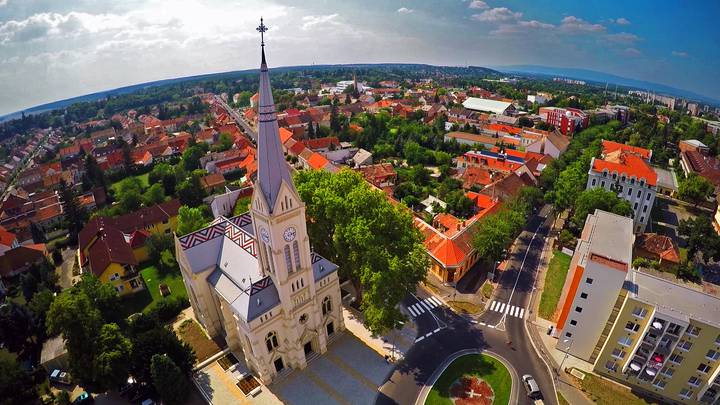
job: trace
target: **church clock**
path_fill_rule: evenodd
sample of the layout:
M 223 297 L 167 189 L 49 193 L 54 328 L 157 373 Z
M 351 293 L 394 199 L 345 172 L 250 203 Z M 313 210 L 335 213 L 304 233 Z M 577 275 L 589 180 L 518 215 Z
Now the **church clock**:
M 287 242 L 290 242 L 294 240 L 296 236 L 296 229 L 293 227 L 287 227 L 283 233 L 284 240 Z

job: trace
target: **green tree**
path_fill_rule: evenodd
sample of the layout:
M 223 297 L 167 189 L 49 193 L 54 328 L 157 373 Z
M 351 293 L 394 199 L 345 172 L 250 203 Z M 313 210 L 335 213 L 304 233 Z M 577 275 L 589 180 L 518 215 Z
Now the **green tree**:
M 576 199 L 575 203 L 573 216 L 571 220 L 574 227 L 581 230 L 584 225 L 587 216 L 592 213 L 597 209 L 613 213 L 624 216 L 629 216 L 632 212 L 632 208 L 629 202 L 617 196 L 615 192 L 610 191 L 600 188 L 593 188 L 580 193 Z
M 177 195 L 182 204 L 192 207 L 197 207 L 201 205 L 204 197 L 206 196 L 201 184 L 200 179 L 202 175 L 198 173 L 193 173 L 190 177 L 178 185 L 176 189 Z
M 189 375 L 195 362 L 195 355 L 192 348 L 186 343 L 178 339 L 173 331 L 158 324 L 156 320 L 141 317 L 142 325 L 133 325 L 136 329 L 130 336 L 132 349 L 131 364 L 132 375 L 139 381 L 147 383 L 153 383 L 151 367 L 152 357 L 157 354 L 164 354 L 168 356 L 181 371 L 183 375 Z
M 714 259 L 715 261 L 720 260 L 720 238 L 714 228 L 709 217 L 705 216 L 698 216 L 685 220 L 681 220 L 678 227 L 678 233 L 684 236 L 687 242 L 688 256 L 690 260 L 695 257 L 696 253 L 701 252 L 704 260 Z
M 196 145 L 188 147 L 183 153 L 182 156 L 182 164 L 185 170 L 189 172 L 196 169 L 200 168 L 200 159 L 204 154 L 200 146 Z
M 85 168 L 86 174 L 93 186 L 97 187 L 101 187 L 107 192 L 107 180 L 104 172 L 100 167 L 98 163 L 95 158 L 91 154 L 87 154 L 85 160 Z
M 154 354 L 151 359 L 151 372 L 153 384 L 164 403 L 171 405 L 183 403 L 187 399 L 188 389 L 187 378 L 171 358 L 164 354 Z
M 73 244 L 77 242 L 77 235 L 84 225 L 86 217 L 86 212 L 80 205 L 77 195 L 73 188 L 61 180 L 59 192 L 59 198 L 63 208 L 68 227 L 69 235 L 69 239 Z
M 554 190 L 554 202 L 556 207 L 562 210 L 571 207 L 579 194 L 585 189 L 587 178 L 587 171 L 583 171 L 582 163 L 576 162 L 568 167 L 560 173 L 555 183 Z
M 683 179 L 681 179 L 678 189 L 678 197 L 683 200 L 692 203 L 696 206 L 701 203 L 705 202 L 714 191 L 713 185 L 706 179 L 692 172 L 690 175 Z
M 0 305 L 0 342 L 2 346 L 16 353 L 21 353 L 28 345 L 28 340 L 32 338 L 35 327 L 33 313 L 25 306 L 11 301 Z
M 154 184 L 161 183 L 164 189 L 164 193 L 169 196 L 174 195 L 176 183 L 177 182 L 175 172 L 172 166 L 166 163 L 159 163 L 153 167 L 152 171 L 148 175 L 148 180 L 149 184 Z
M 209 221 L 204 215 L 202 210 L 199 208 L 193 208 L 186 206 L 180 206 L 178 214 L 178 218 L 177 235 L 185 235 L 205 227 Z
M 474 209 L 475 204 L 472 200 L 468 198 L 462 190 L 456 190 L 449 192 L 446 196 L 445 201 L 447 204 L 447 209 L 451 212 L 457 216 L 466 218 L 472 216 Z
M 33 381 L 31 375 L 24 371 L 16 360 L 16 356 L 4 349 L 0 349 L 0 405 L 9 405 L 31 403 L 35 403 L 37 399 L 36 391 L 33 389 Z
M 357 301 L 364 314 L 367 327 L 374 332 L 381 332 L 398 326 L 403 317 L 396 305 L 410 292 L 415 290 L 417 283 L 423 279 L 427 271 L 428 261 L 419 231 L 414 228 L 412 216 L 406 209 L 392 205 L 382 193 L 371 188 L 358 173 L 346 169 L 334 174 L 322 171 L 303 171 L 296 174 L 295 183 L 302 200 L 306 203 L 307 214 L 312 220 L 308 222 L 308 231 L 312 242 L 318 252 L 338 264 L 343 275 L 349 278 L 358 293 Z
M 233 145 L 234 141 L 231 135 L 227 133 L 221 133 L 219 137 L 219 139 L 218 144 L 213 147 L 213 150 L 218 152 L 225 151 L 229 150 Z
M 155 183 L 147 189 L 143 195 L 142 199 L 144 206 L 150 206 L 155 205 L 161 203 L 165 200 L 165 192 L 162 184 Z
M 140 208 L 143 200 L 143 196 L 139 192 L 135 190 L 129 190 L 121 194 L 118 203 L 123 213 L 127 213 L 132 212 Z
M 94 275 L 85 273 L 74 286 L 73 290 L 83 293 L 89 298 L 94 308 L 99 310 L 102 318 L 105 322 L 110 321 L 118 321 L 117 316 L 117 309 L 120 304 L 120 300 L 116 290 L 111 284 L 103 283 Z
M 123 335 L 117 324 L 112 323 L 103 325 L 97 338 L 97 356 L 95 360 L 96 373 L 96 379 L 101 382 L 104 387 L 113 388 L 126 381 L 129 374 L 131 355 L 131 345 L 130 340 Z

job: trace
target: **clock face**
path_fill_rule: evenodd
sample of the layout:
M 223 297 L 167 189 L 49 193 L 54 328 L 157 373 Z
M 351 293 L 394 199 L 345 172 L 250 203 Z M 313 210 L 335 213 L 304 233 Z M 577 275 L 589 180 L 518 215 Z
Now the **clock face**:
M 262 239 L 266 244 L 270 244 L 270 237 L 269 233 L 266 228 L 261 228 L 260 230 L 260 234 Z
M 296 230 L 294 227 L 290 227 L 284 230 L 283 236 L 285 241 L 290 242 L 294 240 L 296 235 Z

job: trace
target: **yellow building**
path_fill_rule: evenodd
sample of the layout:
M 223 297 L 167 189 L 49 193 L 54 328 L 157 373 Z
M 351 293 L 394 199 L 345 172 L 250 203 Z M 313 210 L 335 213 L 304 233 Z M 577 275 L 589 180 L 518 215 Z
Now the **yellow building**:
M 619 293 L 604 332 L 597 344 L 594 372 L 636 388 L 672 403 L 695 404 L 713 404 L 720 400 L 720 298 L 702 292 L 655 275 L 631 270 L 624 288 Z
M 115 218 L 103 217 L 97 217 L 88 222 L 79 235 L 78 259 L 83 271 L 90 271 L 104 283 L 111 283 L 121 296 L 143 288 L 143 284 L 139 271 L 138 265 L 149 259 L 149 252 L 145 242 L 150 235 L 157 234 L 172 234 L 177 226 L 177 215 L 180 204 L 178 200 L 173 200 L 150 207 L 146 207 L 132 213 Z

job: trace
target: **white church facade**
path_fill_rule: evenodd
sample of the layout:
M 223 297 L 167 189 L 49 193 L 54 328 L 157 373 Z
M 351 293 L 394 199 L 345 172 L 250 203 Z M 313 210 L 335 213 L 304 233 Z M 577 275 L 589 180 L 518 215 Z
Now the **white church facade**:
M 268 384 L 279 374 L 292 369 L 303 369 L 314 355 L 325 353 L 330 339 L 345 329 L 342 313 L 340 288 L 336 265 L 311 251 L 306 225 L 305 207 L 296 190 L 281 148 L 278 126 L 265 57 L 263 41 L 258 108 L 258 171 L 250 212 L 233 218 L 218 217 L 207 227 L 175 239 L 177 258 L 196 318 L 211 337 L 223 337 L 232 351 L 243 356 L 248 366 L 263 383 Z M 262 22 L 259 31 L 264 34 L 266 28 Z

